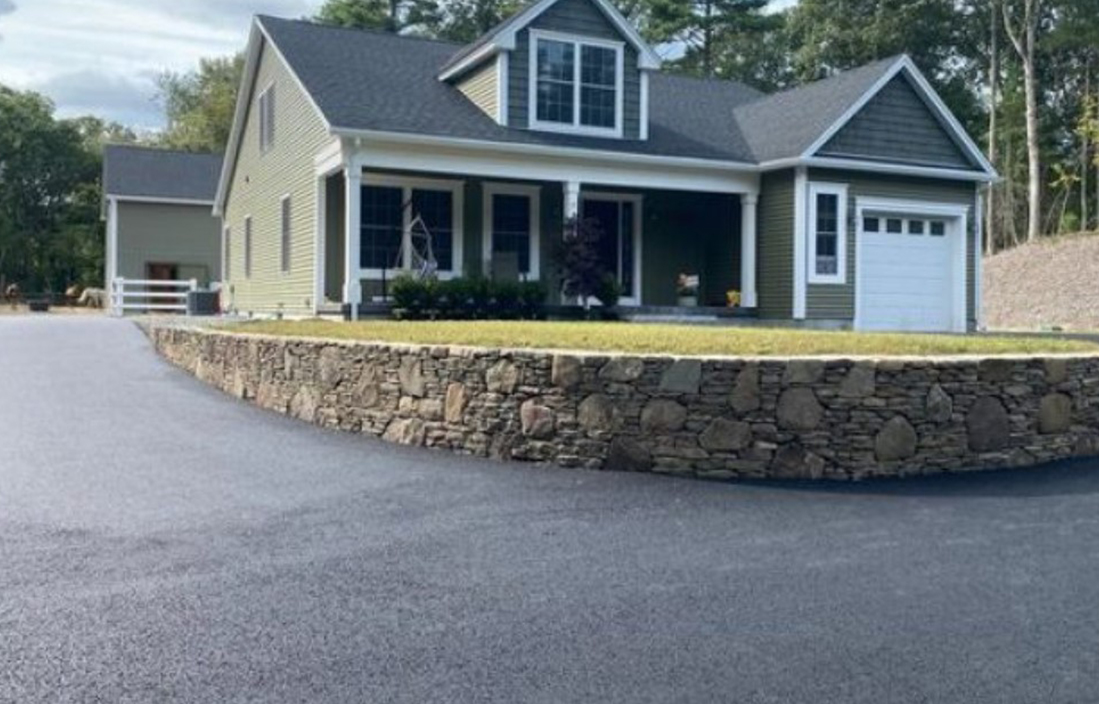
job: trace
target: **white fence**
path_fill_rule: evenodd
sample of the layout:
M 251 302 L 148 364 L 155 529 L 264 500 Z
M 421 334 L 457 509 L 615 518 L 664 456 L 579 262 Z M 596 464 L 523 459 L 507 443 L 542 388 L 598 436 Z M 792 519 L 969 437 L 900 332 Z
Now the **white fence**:
M 198 282 L 194 279 L 185 281 L 143 280 L 116 278 L 111 282 L 110 299 L 110 312 L 115 315 L 124 315 L 128 312 L 162 312 L 187 314 L 187 298 L 189 293 L 198 290 Z

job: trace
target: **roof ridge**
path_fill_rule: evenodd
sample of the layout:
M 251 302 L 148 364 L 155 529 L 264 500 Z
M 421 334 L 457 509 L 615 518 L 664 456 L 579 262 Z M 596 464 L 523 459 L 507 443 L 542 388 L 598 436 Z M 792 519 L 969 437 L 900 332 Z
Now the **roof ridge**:
M 403 34 L 375 28 L 353 27 L 322 22 L 306 18 L 287 18 L 264 14 L 257 14 L 256 18 L 262 22 L 268 20 L 273 20 L 277 22 L 304 25 L 327 30 L 387 37 L 402 40 L 411 40 L 440 45 L 461 47 L 465 45 L 455 41 L 413 34 Z
M 120 142 L 110 142 L 103 145 L 105 149 L 127 149 L 137 151 L 167 153 L 183 155 L 220 157 L 224 156 L 223 152 L 194 151 L 180 148 L 169 148 L 140 144 L 135 144 Z
M 906 57 L 906 53 L 900 53 L 848 69 L 841 70 L 826 76 L 793 86 L 771 93 L 763 93 L 760 97 L 741 106 L 738 106 L 737 110 L 746 109 L 772 98 L 777 98 L 801 91 L 823 86 L 835 80 L 842 79 L 849 79 L 854 74 L 868 72 L 872 69 L 877 69 L 884 65 L 892 66 Z

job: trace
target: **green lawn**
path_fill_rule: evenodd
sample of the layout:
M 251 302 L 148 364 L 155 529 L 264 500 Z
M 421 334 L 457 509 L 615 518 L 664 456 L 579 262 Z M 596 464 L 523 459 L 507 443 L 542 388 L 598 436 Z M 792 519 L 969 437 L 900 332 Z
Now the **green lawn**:
M 845 355 L 891 356 L 926 355 L 1063 353 L 1078 352 L 1099 353 L 1099 347 L 1093 343 L 1029 337 L 921 335 L 826 332 L 760 328 L 614 323 L 478 321 L 468 322 L 406 322 L 381 321 L 353 322 L 307 321 L 261 321 L 230 324 L 222 328 L 236 332 L 270 335 L 368 341 L 517 348 L 541 348 L 654 354 L 752 356 Z

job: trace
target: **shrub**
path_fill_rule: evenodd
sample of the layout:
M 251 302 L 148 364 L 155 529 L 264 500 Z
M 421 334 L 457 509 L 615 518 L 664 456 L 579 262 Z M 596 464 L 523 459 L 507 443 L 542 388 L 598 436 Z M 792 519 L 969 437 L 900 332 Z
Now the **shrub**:
M 602 278 L 599 286 L 595 292 L 595 298 L 607 309 L 618 307 L 623 291 L 622 287 L 615 276 L 611 274 L 605 274 Z
M 390 288 L 392 297 L 394 317 L 405 320 L 432 319 L 468 320 L 475 319 L 544 319 L 546 289 L 540 282 L 495 282 L 483 277 L 470 277 L 439 281 L 433 278 L 420 280 L 408 275 L 396 278 Z
M 434 278 L 418 279 L 406 274 L 401 274 L 390 285 L 390 292 L 393 302 L 395 315 L 402 319 L 420 319 L 430 316 L 436 307 L 436 298 L 438 282 Z

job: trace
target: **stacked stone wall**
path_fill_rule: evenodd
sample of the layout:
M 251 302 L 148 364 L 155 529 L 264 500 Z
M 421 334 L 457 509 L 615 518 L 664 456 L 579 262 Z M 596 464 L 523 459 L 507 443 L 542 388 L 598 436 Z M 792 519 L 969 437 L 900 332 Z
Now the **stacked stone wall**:
M 1099 357 L 908 359 L 763 359 L 646 357 L 341 342 L 262 337 L 196 329 L 161 327 L 149 331 L 156 348 L 169 360 L 223 391 L 262 407 L 326 427 L 378 436 L 388 441 L 501 459 L 552 462 L 568 467 L 660 472 L 715 478 L 860 478 L 1033 465 L 1069 457 L 1099 454 Z

